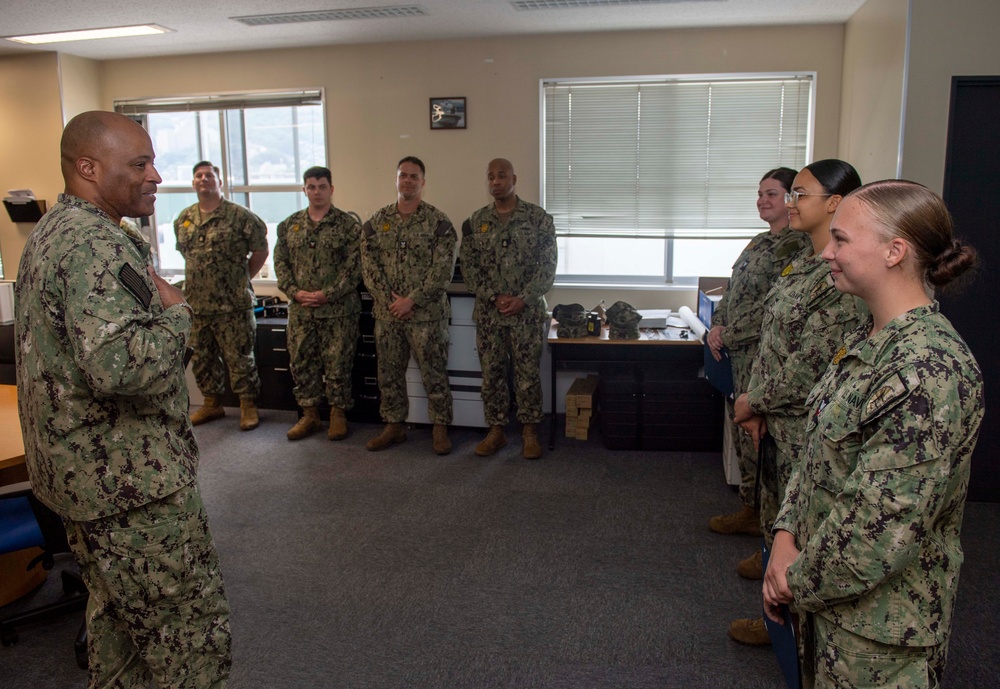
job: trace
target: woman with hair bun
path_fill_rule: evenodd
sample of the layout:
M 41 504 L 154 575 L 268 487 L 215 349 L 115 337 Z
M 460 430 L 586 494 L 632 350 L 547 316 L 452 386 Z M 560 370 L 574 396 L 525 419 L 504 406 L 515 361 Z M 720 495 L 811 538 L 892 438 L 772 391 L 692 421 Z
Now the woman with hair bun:
M 747 388 L 734 402 L 734 421 L 750 434 L 755 447 L 763 445 L 759 469 L 760 523 L 766 547 L 771 548 L 771 532 L 791 471 L 801 454 L 808 413 L 806 399 L 844 341 L 844 337 L 866 319 L 867 311 L 860 299 L 836 290 L 828 264 L 820 257 L 830 239 L 830 223 L 845 195 L 861 186 L 859 174 L 849 163 L 834 158 L 812 162 L 797 173 L 786 199 L 790 227 L 808 239 L 807 247 L 790 259 L 764 300 L 759 348 Z M 729 637 L 746 645 L 769 645 L 770 641 L 762 615 L 734 620 L 729 627 Z
M 832 223 L 831 240 L 823 253 L 839 290 L 862 298 L 872 312 L 869 321 L 850 336 L 812 392 L 804 452 L 791 477 L 778 518 L 763 590 L 765 613 L 776 622 L 781 622 L 780 604 L 791 604 L 798 611 L 804 687 L 939 687 L 944 666 L 962 554 L 959 537 L 969 479 L 970 461 L 983 415 L 983 384 L 980 369 L 966 344 L 939 310 L 933 293 L 976 264 L 975 251 L 953 239 L 952 221 L 940 197 L 919 184 L 891 179 L 866 185 L 843 199 Z

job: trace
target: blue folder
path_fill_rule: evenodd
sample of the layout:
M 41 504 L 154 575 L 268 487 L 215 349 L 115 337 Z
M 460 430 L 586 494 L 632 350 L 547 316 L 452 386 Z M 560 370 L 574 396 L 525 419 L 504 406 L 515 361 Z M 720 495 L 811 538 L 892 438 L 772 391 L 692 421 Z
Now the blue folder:
M 716 361 L 708 345 L 704 344 L 704 368 L 705 376 L 711 385 L 729 398 L 733 397 L 734 389 L 730 356 L 727 349 L 722 349 L 722 357 L 721 361 Z
M 800 673 L 798 652 L 795 629 L 790 609 L 787 605 L 780 605 L 784 621 L 784 625 L 777 624 L 764 614 L 764 622 L 788 689 L 800 689 Z M 769 551 L 762 541 L 762 568 L 766 572 L 769 557 Z

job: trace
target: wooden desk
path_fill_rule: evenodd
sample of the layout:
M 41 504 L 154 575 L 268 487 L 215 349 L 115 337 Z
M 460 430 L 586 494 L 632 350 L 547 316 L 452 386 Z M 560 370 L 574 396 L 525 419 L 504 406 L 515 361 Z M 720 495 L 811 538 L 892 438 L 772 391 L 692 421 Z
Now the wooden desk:
M 0 486 L 28 480 L 25 465 L 25 454 L 17 405 L 17 391 L 15 386 L 7 385 L 0 385 Z M 38 566 L 31 570 L 26 570 L 27 564 L 42 551 L 37 548 L 31 548 L 0 556 L 0 605 L 4 605 L 26 594 L 42 583 L 46 579 L 48 572 L 42 567 Z
M 24 464 L 24 448 L 17 405 L 17 390 L 15 386 L 7 385 L 0 385 L 0 470 L 11 468 Z
M 702 343 L 688 334 L 689 330 L 672 327 L 663 329 L 642 329 L 638 340 L 610 340 L 607 326 L 603 329 L 600 337 L 568 338 L 558 338 L 556 322 L 552 320 L 547 340 L 551 356 L 551 394 L 550 405 L 551 427 L 549 450 L 554 449 L 557 430 L 556 410 L 557 406 L 556 379 L 558 370 L 592 371 L 599 370 L 602 365 L 619 363 L 630 364 L 653 362 L 663 365 L 676 365 L 691 368 L 696 372 L 702 364 L 703 356 Z

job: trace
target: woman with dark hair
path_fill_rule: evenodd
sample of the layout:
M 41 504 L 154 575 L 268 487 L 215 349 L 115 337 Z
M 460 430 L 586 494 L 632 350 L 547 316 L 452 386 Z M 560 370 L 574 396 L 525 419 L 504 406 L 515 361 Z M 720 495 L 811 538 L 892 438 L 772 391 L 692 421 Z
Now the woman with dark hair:
M 803 460 L 794 469 L 775 527 L 774 543 L 763 587 L 765 612 L 779 622 L 778 605 L 793 603 L 800 614 L 804 687 L 938 687 L 943 671 L 962 555 L 959 539 L 972 455 L 983 414 L 983 384 L 980 369 L 964 341 L 940 312 L 933 293 L 975 264 L 975 251 L 952 238 L 952 221 L 940 197 L 919 184 L 891 179 L 867 185 L 845 198 L 834 218 L 831 240 L 823 252 L 839 291 L 861 297 L 870 308 L 871 318 L 850 335 L 811 395 Z
M 760 524 L 766 546 L 771 547 L 771 531 L 792 467 L 800 456 L 807 419 L 806 399 L 844 341 L 844 336 L 862 322 L 868 313 L 861 300 L 836 290 L 829 267 L 820 255 L 830 239 L 830 222 L 844 196 L 861 185 L 860 176 L 849 163 L 834 159 L 816 161 L 799 171 L 786 198 L 790 227 L 809 238 L 809 245 L 789 261 L 766 298 L 759 347 L 747 389 L 734 403 L 734 420 L 749 433 L 755 446 L 764 443 L 759 474 Z M 752 645 L 767 645 L 769 641 L 762 617 L 735 620 L 728 631 L 733 640 Z
M 715 360 L 721 360 L 724 347 L 727 351 L 731 362 L 735 396 L 745 391 L 749 383 L 751 366 L 757 353 L 763 314 L 762 303 L 775 280 L 791 258 L 805 247 L 809 240 L 801 233 L 792 231 L 788 225 L 788 212 L 785 206 L 785 194 L 791 190 L 796 171 L 784 166 L 767 172 L 759 182 L 757 207 L 760 219 L 769 225 L 769 230 L 755 236 L 739 256 L 733 266 L 728 288 L 715 309 L 707 341 Z M 739 496 L 743 507 L 736 513 L 712 517 L 709 521 L 709 528 L 717 533 L 760 535 L 759 516 L 755 506 L 757 453 L 746 433 L 736 433 L 735 443 L 740 475 Z M 759 579 L 763 576 L 759 549 L 754 554 L 739 563 L 736 571 L 746 578 Z M 732 420 L 732 404 L 727 404 L 728 414 Z

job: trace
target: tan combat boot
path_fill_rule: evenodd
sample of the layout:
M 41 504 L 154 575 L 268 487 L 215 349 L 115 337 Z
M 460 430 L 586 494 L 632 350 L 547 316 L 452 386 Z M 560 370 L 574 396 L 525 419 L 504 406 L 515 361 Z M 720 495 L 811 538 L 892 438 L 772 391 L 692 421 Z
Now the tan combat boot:
M 522 457 L 531 460 L 538 459 L 542 456 L 542 449 L 538 437 L 538 424 L 532 423 L 524 424 L 522 433 L 523 445 Z
M 738 619 L 732 622 L 729 628 L 729 636 L 734 640 L 742 644 L 753 646 L 767 646 L 771 644 L 764 622 L 763 617 L 754 619 Z
M 241 399 L 240 404 L 240 422 L 239 426 L 241 430 L 251 430 L 257 428 L 259 424 L 259 418 L 254 399 Z
M 303 415 L 293 427 L 286 433 L 288 440 L 298 440 L 306 437 L 321 428 L 321 424 L 316 406 L 303 407 Z
M 496 451 L 506 446 L 507 442 L 502 425 L 492 425 L 486 437 L 475 447 L 475 455 L 482 457 L 492 456 Z
M 742 534 L 754 536 L 761 536 L 760 520 L 751 507 L 744 506 L 740 511 L 727 515 L 713 516 L 709 521 L 709 528 L 714 532 L 727 535 L 734 534 Z
M 216 396 L 205 396 L 203 404 L 201 407 L 190 415 L 190 422 L 194 427 L 225 416 L 225 411 L 221 404 L 221 400 Z
M 330 423 L 327 435 L 328 439 L 333 440 L 341 440 L 347 437 L 348 433 L 347 422 L 344 408 L 332 407 L 330 411 Z
M 750 556 L 740 561 L 737 566 L 736 570 L 740 577 L 752 580 L 759 580 L 763 579 L 762 555 L 760 549 Z
M 432 448 L 435 454 L 440 455 L 445 455 L 450 453 L 452 449 L 452 445 L 448 437 L 448 426 L 444 424 L 434 424 L 433 429 L 433 443 Z
M 406 440 L 405 428 L 403 423 L 387 423 L 380 435 L 370 440 L 366 444 L 366 449 L 370 451 L 379 451 L 387 448 L 394 444 L 400 443 Z

